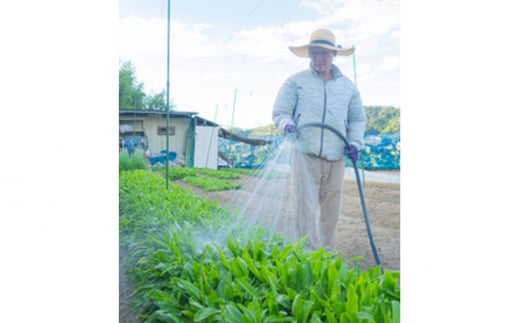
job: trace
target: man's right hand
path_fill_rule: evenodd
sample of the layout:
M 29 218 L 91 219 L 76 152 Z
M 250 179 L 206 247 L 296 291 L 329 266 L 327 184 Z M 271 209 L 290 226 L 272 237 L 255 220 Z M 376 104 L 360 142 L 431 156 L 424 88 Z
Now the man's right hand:
M 288 135 L 289 134 L 296 134 L 297 132 L 296 128 L 292 125 L 290 124 L 286 124 L 284 128 L 284 136 Z

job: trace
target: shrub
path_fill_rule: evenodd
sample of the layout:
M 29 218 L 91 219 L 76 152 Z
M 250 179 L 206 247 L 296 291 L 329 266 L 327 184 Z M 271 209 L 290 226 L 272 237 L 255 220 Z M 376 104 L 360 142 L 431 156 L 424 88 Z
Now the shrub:
M 143 153 L 136 151 L 131 157 L 126 149 L 120 152 L 119 159 L 119 171 L 134 170 L 139 169 L 144 170 L 148 170 L 148 164 L 145 158 Z

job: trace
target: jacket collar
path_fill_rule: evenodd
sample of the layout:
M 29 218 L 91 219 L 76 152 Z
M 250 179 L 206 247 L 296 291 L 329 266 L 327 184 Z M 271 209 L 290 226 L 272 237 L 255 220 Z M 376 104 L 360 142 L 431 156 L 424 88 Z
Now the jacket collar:
M 331 67 L 331 74 L 333 79 L 336 79 L 343 76 L 342 72 L 341 71 L 336 65 L 332 64 Z M 312 74 L 319 77 L 318 71 L 317 73 L 309 64 L 310 71 L 311 69 Z

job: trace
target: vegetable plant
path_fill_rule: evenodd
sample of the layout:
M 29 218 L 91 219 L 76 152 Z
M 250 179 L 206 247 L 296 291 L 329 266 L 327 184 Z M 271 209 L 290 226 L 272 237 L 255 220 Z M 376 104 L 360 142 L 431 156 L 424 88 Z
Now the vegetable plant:
M 119 157 L 119 169 L 120 171 L 140 169 L 144 170 L 148 169 L 148 165 L 143 154 L 139 151 L 134 152 L 131 157 L 126 149 L 120 152 Z
M 365 271 L 351 264 L 357 259 L 344 260 L 339 254 L 327 252 L 323 249 L 311 251 L 305 249 L 305 239 L 293 243 L 280 235 L 258 226 L 248 229 L 247 223 L 216 202 L 205 199 L 175 185 L 167 190 L 162 176 L 145 171 L 138 170 L 120 173 L 120 242 L 129 251 L 128 274 L 136 287 L 133 302 L 141 317 L 148 322 L 400 322 L 400 297 L 399 272 L 384 271 L 378 266 Z

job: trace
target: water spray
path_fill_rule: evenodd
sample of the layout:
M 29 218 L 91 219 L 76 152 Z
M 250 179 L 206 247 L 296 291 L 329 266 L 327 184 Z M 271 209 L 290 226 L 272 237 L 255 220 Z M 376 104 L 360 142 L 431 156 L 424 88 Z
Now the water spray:
M 294 202 L 295 197 L 291 193 L 291 184 L 288 180 L 291 175 L 291 165 L 295 158 L 301 158 L 300 154 L 296 154 L 299 144 L 296 136 L 288 136 L 277 149 L 273 155 L 263 162 L 262 170 L 255 175 L 256 179 L 247 180 L 243 185 L 241 190 L 230 193 L 228 204 L 231 209 L 235 211 L 238 217 L 247 219 L 248 224 L 242 229 L 242 233 L 246 236 L 253 233 L 257 225 L 271 229 L 265 232 L 267 239 L 271 239 L 276 232 L 283 233 L 291 242 L 300 239 L 296 230 L 296 214 L 291 212 L 291 206 Z M 381 266 L 382 271 L 384 271 L 374 240 L 371 228 L 362 187 L 362 181 L 356 163 L 353 161 L 365 223 L 376 263 Z M 328 125 L 320 123 L 309 123 L 297 127 L 298 131 L 308 127 L 316 127 L 325 128 L 333 132 L 341 138 L 350 150 L 350 145 L 341 133 Z M 227 226 L 218 229 L 225 235 L 232 232 L 232 228 Z
M 381 266 L 382 271 L 384 271 L 375 243 L 372 232 L 365 200 L 361 181 L 358 169 L 355 161 L 351 160 L 352 162 L 355 173 L 357 185 L 361 202 L 362 209 L 367 230 L 368 235 L 370 242 L 372 250 L 376 263 Z M 320 123 L 307 123 L 297 127 L 298 132 L 299 131 L 305 128 L 312 127 L 320 127 L 331 131 L 343 140 L 348 150 L 350 151 L 350 145 L 345 137 L 336 129 L 326 124 Z

